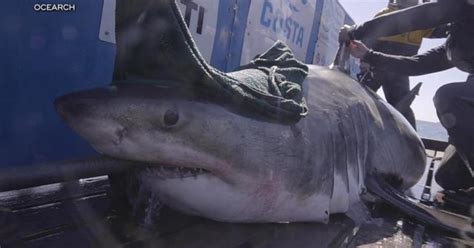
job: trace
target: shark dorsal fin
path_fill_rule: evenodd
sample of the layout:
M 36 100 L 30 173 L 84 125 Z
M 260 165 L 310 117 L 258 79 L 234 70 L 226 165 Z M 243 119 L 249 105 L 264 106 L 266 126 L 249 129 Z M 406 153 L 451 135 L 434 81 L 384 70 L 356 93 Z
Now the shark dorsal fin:
M 419 91 L 422 85 L 422 83 L 420 82 L 394 106 L 400 113 L 405 113 L 409 111 L 411 105 L 415 98 L 419 93 Z

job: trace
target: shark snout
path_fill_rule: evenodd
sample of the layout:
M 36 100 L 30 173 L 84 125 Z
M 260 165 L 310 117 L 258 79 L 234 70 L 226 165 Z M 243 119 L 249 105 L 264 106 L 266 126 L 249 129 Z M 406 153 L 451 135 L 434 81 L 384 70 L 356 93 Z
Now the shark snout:
M 90 115 L 93 110 L 95 105 L 97 105 L 97 101 L 101 99 L 106 99 L 113 95 L 113 91 L 108 88 L 98 88 L 94 89 L 75 92 L 57 98 L 54 103 L 55 107 L 57 111 L 63 118 L 72 117 L 82 117 L 86 115 Z

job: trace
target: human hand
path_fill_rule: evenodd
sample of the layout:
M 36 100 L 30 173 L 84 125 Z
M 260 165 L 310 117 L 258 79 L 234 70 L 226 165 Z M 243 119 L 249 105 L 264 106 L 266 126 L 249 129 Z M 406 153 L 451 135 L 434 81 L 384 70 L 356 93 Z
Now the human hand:
M 369 49 L 360 41 L 351 41 L 350 45 L 349 46 L 351 55 L 357 58 L 362 59 L 369 51 Z
M 348 25 L 345 25 L 340 28 L 339 37 L 339 42 L 342 43 L 347 43 L 351 41 L 351 35 L 350 37 L 349 33 L 352 28 L 352 27 Z

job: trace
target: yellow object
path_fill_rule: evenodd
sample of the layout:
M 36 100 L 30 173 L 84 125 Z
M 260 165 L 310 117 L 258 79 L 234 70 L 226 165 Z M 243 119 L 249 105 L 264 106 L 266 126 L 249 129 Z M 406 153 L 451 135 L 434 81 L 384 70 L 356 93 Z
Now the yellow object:
M 382 37 L 377 40 L 382 41 L 387 41 L 400 43 L 415 46 L 420 47 L 423 38 L 427 37 L 425 38 L 431 37 L 432 34 L 434 29 L 428 29 L 424 30 L 419 30 L 406 33 L 387 37 Z M 399 8 L 394 6 L 389 6 L 391 7 L 386 8 L 380 12 L 374 17 L 376 17 L 395 11 L 399 10 Z

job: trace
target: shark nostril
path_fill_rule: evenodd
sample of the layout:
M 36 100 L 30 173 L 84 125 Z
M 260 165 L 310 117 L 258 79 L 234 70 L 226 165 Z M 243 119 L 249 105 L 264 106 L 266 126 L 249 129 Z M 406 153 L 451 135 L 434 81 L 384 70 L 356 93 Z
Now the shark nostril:
M 78 116 L 86 112 L 87 106 L 86 104 L 82 103 L 77 103 L 68 105 L 66 111 L 73 115 Z
M 175 125 L 178 123 L 179 119 L 179 115 L 177 111 L 175 110 L 167 110 L 164 115 L 164 124 L 166 127 L 170 127 Z

